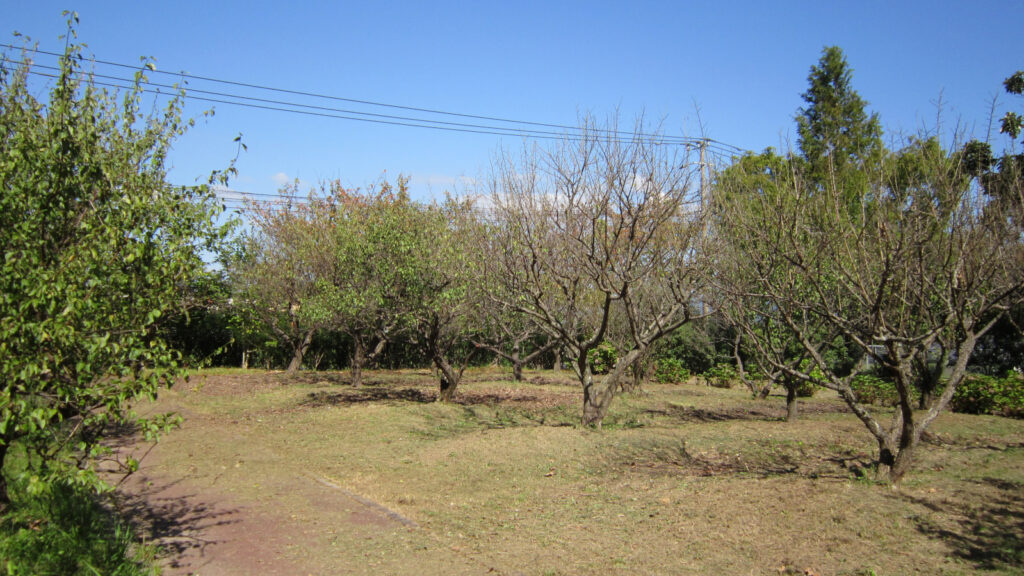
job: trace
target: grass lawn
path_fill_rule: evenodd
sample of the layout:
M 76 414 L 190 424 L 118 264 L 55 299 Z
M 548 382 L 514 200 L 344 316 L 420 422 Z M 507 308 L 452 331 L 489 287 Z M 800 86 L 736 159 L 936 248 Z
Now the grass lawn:
M 933 426 L 915 467 L 898 490 L 874 483 L 862 471 L 871 463 L 876 444 L 835 395 L 824 391 L 802 403 L 800 422 L 786 423 L 783 397 L 754 400 L 741 388 L 719 389 L 698 385 L 647 385 L 643 394 L 618 397 L 601 431 L 577 427 L 582 394 L 566 373 L 527 371 L 525 383 L 514 383 L 498 368 L 469 371 L 454 404 L 435 403 L 435 382 L 428 371 L 369 371 L 364 388 L 348 387 L 346 373 L 302 373 L 294 377 L 257 371 L 197 372 L 145 410 L 177 410 L 186 418 L 183 428 L 166 436 L 143 463 L 143 473 L 184 486 L 192 493 L 228 503 L 247 514 L 276 520 L 265 540 L 310 574 L 799 574 L 1020 574 L 1024 569 L 1024 421 L 946 413 Z

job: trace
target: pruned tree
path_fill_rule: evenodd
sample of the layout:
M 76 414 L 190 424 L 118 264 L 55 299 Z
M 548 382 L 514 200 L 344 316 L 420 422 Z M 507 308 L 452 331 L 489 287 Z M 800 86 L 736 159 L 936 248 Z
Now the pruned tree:
M 1021 242 L 1021 204 L 989 197 L 969 183 L 960 154 L 937 154 L 916 141 L 898 154 L 916 156 L 914 163 L 922 167 L 908 181 L 899 170 L 863 167 L 869 187 L 854 205 L 849 190 L 835 185 L 823 187 L 796 171 L 791 179 L 776 178 L 773 194 L 750 188 L 723 186 L 716 207 L 721 211 L 722 239 L 729 242 L 720 271 L 721 293 L 739 299 L 742 306 L 757 302 L 756 315 L 765 315 L 790 332 L 819 374 L 767 357 L 771 365 L 789 376 L 836 390 L 879 443 L 879 474 L 896 483 L 909 471 L 922 434 L 949 402 L 964 377 L 966 367 L 979 340 L 1006 311 L 1024 298 L 1024 246 Z M 892 375 L 900 400 L 889 425 L 859 400 L 850 383 L 864 366 L 856 366 L 846 373 L 832 367 L 825 357 L 839 347 L 852 345 Z M 938 350 L 947 350 L 955 362 L 923 373 L 915 363 Z M 924 376 L 936 395 L 928 410 L 916 411 L 915 384 Z M 745 333 L 766 349 L 770 344 L 763 333 L 749 328 Z
M 331 199 L 312 193 L 306 198 L 299 197 L 296 183 L 281 189 L 282 200 L 273 202 L 252 201 L 247 205 L 246 214 L 250 223 L 249 230 L 241 237 L 239 255 L 229 263 L 229 274 L 235 289 L 237 306 L 260 320 L 291 353 L 287 373 L 292 373 L 299 369 L 317 331 L 326 326 L 330 320 L 309 305 L 323 288 L 322 280 L 331 274 L 336 263 L 322 247 L 329 239 L 330 228 L 325 224 L 333 217 L 334 208 Z
M 479 274 L 477 266 L 479 260 L 473 257 L 472 234 L 476 223 L 471 200 L 448 197 L 444 202 L 418 206 L 415 214 L 417 221 L 413 228 L 415 234 L 409 240 L 416 267 L 415 280 L 409 287 L 410 306 L 409 319 L 411 337 L 421 346 L 439 373 L 439 401 L 447 402 L 453 400 L 463 374 L 478 349 L 470 343 L 474 329 L 472 312 L 481 294 L 475 281 Z
M 377 362 L 388 343 L 407 327 L 409 314 L 416 304 L 413 296 L 420 280 L 420 255 L 415 249 L 421 208 L 410 200 L 405 179 L 399 178 L 395 187 L 385 181 L 364 191 L 347 190 L 335 182 L 322 186 L 323 196 L 330 198 L 331 212 L 316 225 L 322 227 L 319 252 L 328 262 L 307 307 L 312 315 L 325 325 L 350 337 L 353 345 L 351 360 L 352 385 L 361 385 L 363 366 Z
M 517 159 L 506 153 L 496 160 L 489 185 L 493 227 L 487 275 L 502 288 L 497 294 L 509 307 L 529 317 L 569 352 L 583 392 L 583 424 L 601 424 L 626 371 L 658 340 L 695 316 L 694 301 L 703 274 L 703 209 L 690 182 L 690 171 L 680 151 L 640 132 L 622 137 L 614 125 L 603 130 L 586 120 L 578 138 L 567 138 L 548 151 L 528 149 Z M 621 320 L 627 343 L 610 373 L 596 380 L 587 359 L 591 351 L 607 339 L 613 317 Z

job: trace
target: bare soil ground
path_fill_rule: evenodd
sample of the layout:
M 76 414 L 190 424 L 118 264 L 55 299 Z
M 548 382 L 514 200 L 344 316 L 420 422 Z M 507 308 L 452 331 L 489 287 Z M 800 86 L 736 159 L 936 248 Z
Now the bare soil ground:
M 453 404 L 438 404 L 432 375 L 427 371 L 371 372 L 366 386 L 352 389 L 343 373 L 303 373 L 296 377 L 264 372 L 202 374 L 178 385 L 145 410 L 178 411 L 186 423 L 154 447 L 135 445 L 136 453 L 148 452 L 140 471 L 121 486 L 120 506 L 147 539 L 163 547 L 164 574 L 691 574 L 1018 574 L 1024 572 L 1024 421 L 948 414 L 937 422 L 914 471 L 898 490 L 871 482 L 863 473 L 873 459 L 871 438 L 835 397 L 822 393 L 804 403 L 800 422 L 786 423 L 783 399 L 753 400 L 739 388 L 724 390 L 695 385 L 648 385 L 644 394 L 619 397 L 601 431 L 576 428 L 581 394 L 565 375 L 529 371 L 525 383 L 514 383 L 498 370 L 472 372 Z

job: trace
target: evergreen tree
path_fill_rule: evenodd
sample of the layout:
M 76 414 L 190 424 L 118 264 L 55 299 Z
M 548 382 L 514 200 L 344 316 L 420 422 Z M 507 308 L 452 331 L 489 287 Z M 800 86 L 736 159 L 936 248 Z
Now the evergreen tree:
M 803 158 L 808 164 L 808 172 L 812 180 L 824 186 L 832 183 L 848 187 L 863 181 L 854 174 L 860 169 L 877 164 L 883 154 L 882 133 L 877 114 L 867 114 L 865 102 L 851 86 L 852 72 L 840 48 L 833 46 L 825 48 L 818 64 L 812 67 L 808 78 L 809 88 L 802 96 L 807 106 L 800 109 L 796 119 L 798 126 L 798 144 Z

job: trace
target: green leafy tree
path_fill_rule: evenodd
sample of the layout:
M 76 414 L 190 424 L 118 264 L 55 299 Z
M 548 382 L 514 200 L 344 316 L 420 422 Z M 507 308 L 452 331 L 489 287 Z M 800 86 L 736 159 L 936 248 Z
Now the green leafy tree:
M 332 218 L 333 208 L 330 199 L 311 194 L 305 199 L 298 197 L 297 184 L 282 188 L 283 200 L 272 203 L 252 202 L 246 209 L 251 228 L 240 239 L 241 247 L 230 263 L 229 274 L 234 287 L 236 305 L 242 313 L 258 319 L 290 355 L 287 371 L 291 374 L 301 367 L 316 333 L 328 325 L 330 321 L 320 311 L 309 305 L 324 288 L 323 280 L 331 275 L 334 262 L 329 251 L 321 247 L 329 243 L 329 229 L 321 223 Z
M 471 200 L 448 197 L 442 202 L 419 207 L 418 222 L 412 242 L 417 265 L 416 282 L 410 286 L 409 295 L 412 300 L 409 316 L 411 338 L 424 350 L 439 374 L 439 401 L 453 400 L 464 371 L 479 349 L 470 343 L 476 329 L 473 312 L 482 294 L 474 280 L 479 277 L 479 259 L 473 256 L 474 247 L 470 245 L 475 227 L 475 217 Z
M 412 295 L 421 277 L 421 256 L 415 249 L 421 208 L 409 199 L 406 179 L 400 178 L 394 187 L 386 181 L 364 192 L 346 189 L 332 183 L 326 193 L 330 200 L 331 210 L 317 225 L 325 227 L 318 250 L 332 260 L 319 280 L 318 290 L 307 306 L 309 314 L 318 316 L 328 326 L 348 336 L 353 347 L 350 363 L 353 386 L 361 385 L 363 366 L 378 361 L 387 344 L 409 327 L 409 314 L 415 305 Z
M 150 64 L 144 62 L 131 87 L 120 95 L 97 87 L 83 67 L 79 46 L 69 45 L 45 101 L 37 100 L 38 88 L 29 88 L 30 51 L 15 59 L 4 56 L 0 70 L 0 286 L 0 508 L 9 502 L 5 467 L 13 450 L 24 450 L 23 476 L 30 490 L 55 482 L 103 487 L 94 469 L 95 458 L 110 454 L 99 442 L 112 428 L 133 423 L 150 435 L 174 421 L 172 417 L 137 418 L 130 409 L 134 400 L 154 397 L 161 385 L 169 385 L 182 374 L 180 356 L 157 335 L 159 320 L 181 307 L 181 290 L 204 273 L 200 252 L 222 239 L 225 230 L 213 223 L 221 209 L 208 186 L 180 187 L 167 184 L 165 162 L 173 141 L 192 124 L 181 120 L 182 93 L 172 98 L 161 113 L 140 114 Z M 122 462 L 132 470 L 134 461 Z

